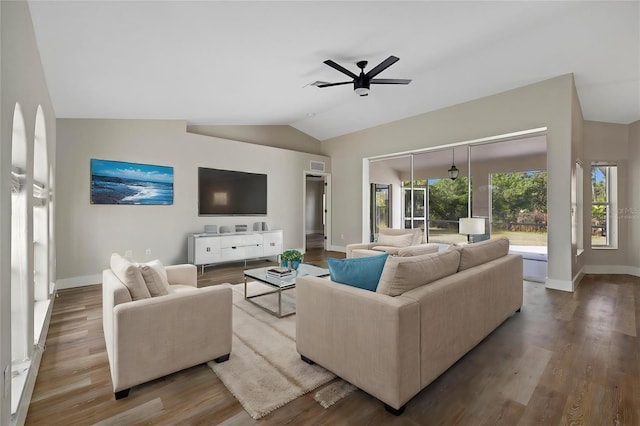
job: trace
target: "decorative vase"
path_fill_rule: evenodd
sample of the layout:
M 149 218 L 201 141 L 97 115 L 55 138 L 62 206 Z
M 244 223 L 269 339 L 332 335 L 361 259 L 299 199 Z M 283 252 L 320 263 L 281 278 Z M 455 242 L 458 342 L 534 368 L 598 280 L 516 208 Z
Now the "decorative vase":
M 301 262 L 302 261 L 297 260 L 293 260 L 292 262 L 291 260 L 291 265 L 292 269 L 297 270 Z
M 281 267 L 286 268 L 290 268 L 290 261 L 286 260 L 281 260 L 280 265 L 281 263 Z

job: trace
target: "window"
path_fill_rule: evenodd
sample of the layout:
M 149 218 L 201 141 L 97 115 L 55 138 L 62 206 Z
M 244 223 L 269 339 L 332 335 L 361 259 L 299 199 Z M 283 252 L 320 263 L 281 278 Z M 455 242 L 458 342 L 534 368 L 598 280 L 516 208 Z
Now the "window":
M 413 222 L 413 228 L 424 228 L 426 232 L 426 242 L 434 243 L 452 244 L 467 241 L 466 236 L 458 233 L 458 218 L 467 216 L 468 202 L 468 192 L 467 177 L 460 177 L 455 180 L 448 178 L 439 178 L 424 180 L 417 180 L 413 182 L 413 209 L 411 202 L 411 192 L 412 188 L 411 181 L 403 181 L 403 188 L 404 200 L 403 219 L 405 228 L 411 228 Z M 425 227 L 425 220 L 428 226 Z
M 617 249 L 617 218 L 616 214 L 617 208 L 617 165 L 608 163 L 592 163 L 591 170 L 591 184 L 592 200 L 591 207 L 592 213 L 591 226 L 592 230 L 591 235 L 591 246 L 595 249 Z
M 543 170 L 531 170 L 525 172 L 491 173 L 491 203 L 492 231 L 493 235 L 507 237 L 512 245 L 529 246 L 547 246 L 547 172 Z

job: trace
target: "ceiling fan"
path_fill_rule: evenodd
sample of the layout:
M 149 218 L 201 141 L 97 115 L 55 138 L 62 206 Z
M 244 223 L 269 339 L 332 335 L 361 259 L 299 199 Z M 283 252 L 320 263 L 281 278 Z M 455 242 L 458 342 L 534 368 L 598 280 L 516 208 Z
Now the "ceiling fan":
M 361 96 L 368 96 L 371 84 L 394 84 L 407 85 L 412 81 L 409 79 L 385 79 L 373 78 L 399 60 L 399 58 L 394 56 L 390 56 L 365 74 L 364 69 L 367 65 L 369 61 L 359 61 L 356 65 L 361 69 L 359 76 L 331 60 L 324 61 L 325 64 L 343 73 L 352 78 L 352 81 L 332 83 L 320 81 L 317 81 L 311 84 L 321 88 L 349 84 L 353 83 L 355 93 Z

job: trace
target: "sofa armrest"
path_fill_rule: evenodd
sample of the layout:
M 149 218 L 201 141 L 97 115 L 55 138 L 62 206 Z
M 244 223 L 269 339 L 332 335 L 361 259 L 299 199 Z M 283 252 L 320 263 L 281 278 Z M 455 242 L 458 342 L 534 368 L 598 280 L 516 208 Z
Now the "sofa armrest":
M 168 280 L 171 285 L 177 284 L 188 285 L 195 287 L 197 287 L 197 266 L 190 264 L 180 264 L 178 265 L 174 265 L 166 266 L 165 268 L 167 275 Z
M 211 286 L 192 291 L 145 299 L 117 305 L 113 311 L 113 360 L 111 364 L 114 393 L 188 367 L 206 362 L 231 352 L 232 330 L 232 289 L 228 286 Z
M 372 243 L 355 243 L 353 244 L 348 244 L 346 247 L 346 258 L 351 258 L 352 256 L 352 250 L 357 249 L 370 249 L 376 244 Z
M 296 318 L 296 345 L 299 353 L 331 371 L 391 406 L 398 409 L 420 390 L 420 357 L 420 318 L 419 305 L 416 301 L 401 297 L 392 297 L 314 277 L 301 277 L 296 284 L 297 311 Z

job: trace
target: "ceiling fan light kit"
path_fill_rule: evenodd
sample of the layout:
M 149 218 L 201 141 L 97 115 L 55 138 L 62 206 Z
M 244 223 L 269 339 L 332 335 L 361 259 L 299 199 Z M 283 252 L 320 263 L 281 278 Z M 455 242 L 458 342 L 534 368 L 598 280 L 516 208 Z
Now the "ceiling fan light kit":
M 394 56 L 391 56 L 366 73 L 363 72 L 368 63 L 367 61 L 360 61 L 356 64 L 360 70 L 359 76 L 331 60 L 324 61 L 325 64 L 350 77 L 351 81 L 333 83 L 323 82 L 315 82 L 314 86 L 322 88 L 340 85 L 344 85 L 353 83 L 355 93 L 360 96 L 368 96 L 371 84 L 386 84 L 407 85 L 412 81 L 408 79 L 378 79 L 373 78 L 400 59 Z

